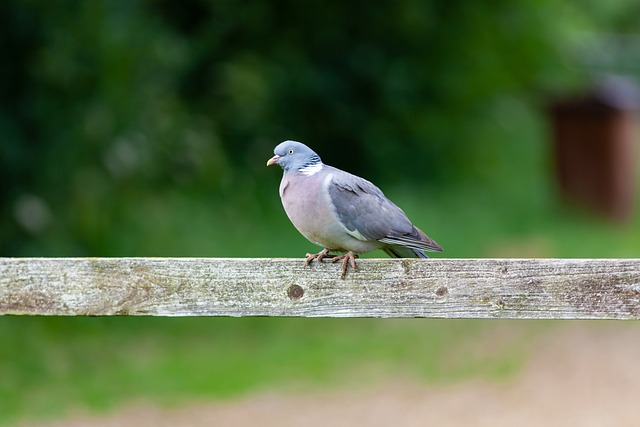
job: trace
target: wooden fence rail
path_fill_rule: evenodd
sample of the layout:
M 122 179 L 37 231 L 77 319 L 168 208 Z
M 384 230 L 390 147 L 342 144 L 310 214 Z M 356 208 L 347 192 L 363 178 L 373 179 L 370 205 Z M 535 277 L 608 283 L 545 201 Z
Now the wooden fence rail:
M 304 267 L 300 259 L 148 258 L 0 258 L 0 314 L 39 315 L 143 315 L 166 316 L 285 316 L 493 318 L 548 319 L 640 319 L 640 259 L 358 259 L 358 271 L 349 271 L 345 280 L 340 279 L 339 264 L 323 263 Z

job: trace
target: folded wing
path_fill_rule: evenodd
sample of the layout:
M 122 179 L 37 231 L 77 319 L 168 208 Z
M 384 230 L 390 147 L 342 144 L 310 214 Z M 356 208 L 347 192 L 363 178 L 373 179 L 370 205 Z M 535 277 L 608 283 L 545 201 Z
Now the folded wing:
M 380 189 L 367 180 L 331 167 L 332 180 L 328 185 L 328 191 L 339 219 L 351 235 L 361 240 L 377 240 L 392 246 L 384 249 L 389 255 L 397 257 L 427 257 L 422 251 L 442 251 L 441 247 L 418 228 L 413 226 L 403 211 L 396 205 L 384 196 Z

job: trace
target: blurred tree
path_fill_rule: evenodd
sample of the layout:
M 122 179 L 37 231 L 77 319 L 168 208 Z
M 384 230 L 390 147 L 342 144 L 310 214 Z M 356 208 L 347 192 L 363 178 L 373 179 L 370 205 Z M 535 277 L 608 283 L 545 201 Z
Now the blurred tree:
M 576 29 L 587 28 L 597 19 L 577 5 L 529 0 L 466 2 L 448 0 L 379 2 L 332 2 L 188 0 L 182 2 L 138 0 L 123 2 L 67 0 L 64 5 L 43 0 L 6 0 L 0 20 L 5 35 L 0 40 L 3 66 L 0 70 L 0 172 L 1 192 L 0 255 L 36 254 L 107 255 L 115 225 L 129 233 L 152 215 L 162 215 L 172 198 L 157 196 L 173 192 L 189 194 L 192 199 L 217 198 L 227 204 L 246 193 L 259 193 L 263 173 L 255 171 L 278 141 L 297 138 L 316 148 L 328 162 L 374 179 L 401 180 L 436 180 L 443 186 L 475 179 L 500 160 L 505 141 L 486 136 L 487 122 L 497 127 L 509 121 L 511 106 L 534 99 L 538 90 L 571 77 L 562 56 Z M 624 1 L 607 9 L 611 19 L 620 19 Z

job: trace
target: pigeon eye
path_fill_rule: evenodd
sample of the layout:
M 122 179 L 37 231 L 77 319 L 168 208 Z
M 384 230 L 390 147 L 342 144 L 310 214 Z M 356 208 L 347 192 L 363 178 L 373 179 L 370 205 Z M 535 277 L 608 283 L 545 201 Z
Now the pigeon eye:
M 294 152 L 294 150 L 293 149 L 289 149 L 288 152 L 288 154 L 293 154 Z

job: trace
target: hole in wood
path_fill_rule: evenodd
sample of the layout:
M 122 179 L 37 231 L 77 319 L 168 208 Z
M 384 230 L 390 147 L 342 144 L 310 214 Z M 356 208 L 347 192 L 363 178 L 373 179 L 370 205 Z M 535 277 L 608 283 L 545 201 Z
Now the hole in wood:
M 436 295 L 440 297 L 441 297 L 447 294 L 448 292 L 448 291 L 447 287 L 442 286 L 436 290 Z
M 295 285 L 292 285 L 288 288 L 287 293 L 288 297 L 292 300 L 296 300 L 302 298 L 304 294 L 304 291 L 302 287 L 298 285 L 294 284 Z

